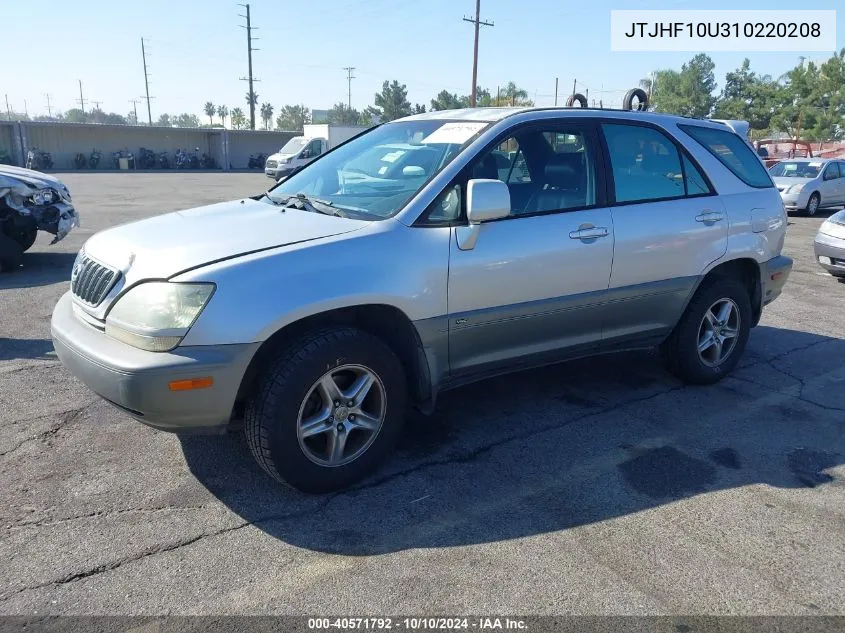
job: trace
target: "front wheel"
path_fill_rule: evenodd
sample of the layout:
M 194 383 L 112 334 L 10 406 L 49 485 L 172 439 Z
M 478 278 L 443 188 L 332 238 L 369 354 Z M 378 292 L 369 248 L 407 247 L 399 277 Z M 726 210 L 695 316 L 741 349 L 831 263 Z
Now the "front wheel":
M 750 332 L 752 313 L 749 295 L 745 286 L 737 280 L 729 278 L 715 278 L 701 287 L 697 292 L 670 336 L 660 347 L 661 355 L 668 370 L 686 382 L 694 384 L 711 384 L 720 380 L 734 368 L 744 351 Z
M 820 198 L 819 194 L 814 192 L 809 198 L 807 206 L 805 210 L 806 215 L 810 217 L 814 216 L 818 210 L 820 205 Z
M 405 411 L 406 389 L 403 367 L 391 349 L 379 339 L 363 331 L 346 326 L 320 330 L 295 341 L 268 368 L 255 394 L 247 404 L 244 421 L 247 440 L 254 457 L 265 471 L 276 479 L 305 492 L 321 493 L 349 486 L 371 472 L 388 457 L 401 431 Z

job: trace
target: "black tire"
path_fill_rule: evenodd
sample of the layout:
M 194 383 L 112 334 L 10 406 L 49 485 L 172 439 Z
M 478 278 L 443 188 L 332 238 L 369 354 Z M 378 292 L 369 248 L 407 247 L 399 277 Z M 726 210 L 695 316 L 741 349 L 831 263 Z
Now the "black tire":
M 744 284 L 736 279 L 725 277 L 717 277 L 705 282 L 696 293 L 672 333 L 660 346 L 661 356 L 668 371 L 672 373 L 685 382 L 693 384 L 712 384 L 719 381 L 731 372 L 741 357 L 748 341 L 753 318 L 749 294 Z M 706 313 L 715 303 L 724 299 L 731 299 L 738 309 L 739 317 L 738 331 L 734 345 L 722 362 L 715 366 L 708 365 L 701 358 L 698 349 L 698 341 L 699 331 Z
M 813 192 L 808 200 L 807 206 L 804 210 L 804 214 L 808 217 L 813 217 L 818 212 L 820 203 L 820 196 L 818 192 Z M 813 200 L 815 200 L 815 207 L 813 204 Z
M 645 91 L 639 88 L 633 88 L 627 92 L 623 100 L 623 110 L 629 110 L 645 111 L 648 107 L 648 97 Z M 633 107 L 635 98 L 638 102 L 637 107 Z
M 579 107 L 583 108 L 587 108 L 588 104 L 587 100 L 585 96 L 579 93 L 576 93 L 569 96 L 566 101 L 566 107 L 573 107 L 577 103 Z
M 257 390 L 247 403 L 244 419 L 246 438 L 251 451 L 259 465 L 271 476 L 281 482 L 308 493 L 322 493 L 350 486 L 373 471 L 389 456 L 402 430 L 406 405 L 406 382 L 402 364 L 388 346 L 375 336 L 352 327 L 334 327 L 316 331 L 296 340 L 281 353 L 278 359 L 268 365 L 262 376 Z M 300 409 L 305 398 L 316 381 L 333 368 L 352 363 L 367 367 L 381 380 L 386 396 L 385 419 L 370 446 L 352 462 L 334 467 L 317 464 L 308 457 L 300 445 L 297 433 Z
M 4 224 L 0 225 L 0 230 L 9 238 L 13 240 L 20 246 L 22 252 L 26 251 L 33 246 L 36 240 L 38 230 L 33 219 L 31 217 L 19 219 L 23 220 L 20 224 L 16 224 L 11 220 L 7 220 Z

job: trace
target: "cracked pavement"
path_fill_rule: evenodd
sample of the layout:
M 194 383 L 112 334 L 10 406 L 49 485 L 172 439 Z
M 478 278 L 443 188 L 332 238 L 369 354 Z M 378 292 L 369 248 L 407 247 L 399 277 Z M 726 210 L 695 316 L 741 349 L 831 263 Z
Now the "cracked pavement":
M 275 484 L 254 464 L 241 436 L 181 438 L 146 428 L 104 403 L 67 374 L 55 358 L 49 338 L 50 310 L 66 288 L 72 261 L 81 243 L 96 230 L 158 213 L 254 193 L 270 183 L 262 174 L 63 174 L 82 215 L 82 226 L 53 248 L 42 234 L 20 270 L 0 280 L 0 614 L 443 614 L 495 612 L 517 614 L 844 614 L 845 565 L 845 285 L 824 274 L 813 260 L 812 239 L 823 218 L 791 217 L 785 251 L 796 263 L 783 295 L 766 310 L 737 371 L 713 387 L 686 387 L 667 375 L 650 351 L 610 355 L 484 381 L 444 395 L 432 417 L 412 416 L 396 456 L 379 473 L 351 490 L 321 497 L 303 495 Z

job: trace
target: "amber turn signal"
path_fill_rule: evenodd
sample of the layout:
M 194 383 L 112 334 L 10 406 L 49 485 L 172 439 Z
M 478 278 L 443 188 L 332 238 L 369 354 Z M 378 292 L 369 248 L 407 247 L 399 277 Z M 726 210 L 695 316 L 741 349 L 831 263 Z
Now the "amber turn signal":
M 172 381 L 168 384 L 170 391 L 182 391 L 207 388 L 213 385 L 213 377 L 204 377 L 200 378 Z

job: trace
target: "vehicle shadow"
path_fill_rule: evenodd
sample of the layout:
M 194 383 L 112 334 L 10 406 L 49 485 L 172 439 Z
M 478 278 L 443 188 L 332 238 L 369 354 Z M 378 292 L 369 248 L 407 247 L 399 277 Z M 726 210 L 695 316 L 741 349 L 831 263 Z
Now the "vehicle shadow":
M 221 437 L 180 437 L 189 470 L 226 506 L 270 535 L 298 547 L 346 555 L 372 555 L 408 549 L 463 545 L 508 540 L 590 524 L 721 490 L 759 484 L 782 488 L 816 487 L 833 480 L 827 470 L 845 463 L 845 393 L 834 384 L 845 379 L 845 340 L 762 326 L 755 329 L 741 366 L 720 384 L 704 387 L 687 387 L 666 375 L 653 352 L 632 352 L 586 359 L 484 381 L 444 394 L 433 416 L 410 418 L 395 458 L 380 472 L 353 489 L 321 497 L 302 494 L 275 483 L 256 466 L 240 434 Z
M 0 290 L 7 289 L 33 287 L 49 285 L 60 282 L 70 282 L 71 270 L 77 254 L 75 253 L 49 251 L 47 252 L 28 252 L 24 253 L 20 264 L 16 269 L 0 273 Z
M 20 359 L 55 360 L 56 358 L 52 341 L 48 339 L 16 339 L 0 337 L 0 361 L 4 361 Z

